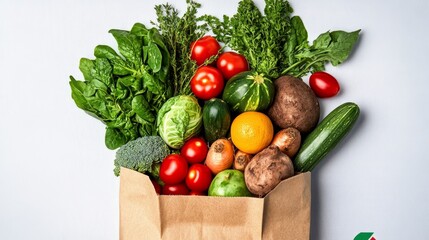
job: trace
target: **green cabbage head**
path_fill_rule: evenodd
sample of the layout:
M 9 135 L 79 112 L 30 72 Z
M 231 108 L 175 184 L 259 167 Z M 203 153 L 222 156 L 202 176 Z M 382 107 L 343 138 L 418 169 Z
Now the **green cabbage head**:
M 200 132 L 202 125 L 202 110 L 195 97 L 184 95 L 180 95 L 168 99 L 162 106 L 158 112 L 157 119 L 157 130 L 162 139 L 172 148 L 179 149 L 183 146 L 186 141 Z

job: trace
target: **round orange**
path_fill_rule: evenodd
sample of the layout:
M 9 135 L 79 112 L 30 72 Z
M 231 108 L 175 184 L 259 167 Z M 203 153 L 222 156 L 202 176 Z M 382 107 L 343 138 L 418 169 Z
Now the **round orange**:
M 265 148 L 271 143 L 273 136 L 274 132 L 273 125 L 269 117 L 265 114 L 258 112 L 250 111 L 242 113 L 235 118 L 231 126 L 231 138 L 234 145 L 240 150 L 246 153 L 255 154 L 259 152 Z

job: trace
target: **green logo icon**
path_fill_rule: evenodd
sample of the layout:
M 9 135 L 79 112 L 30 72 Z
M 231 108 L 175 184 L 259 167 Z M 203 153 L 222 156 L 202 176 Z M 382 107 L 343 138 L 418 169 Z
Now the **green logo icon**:
M 358 234 L 354 239 L 355 240 L 376 240 L 375 236 L 374 238 L 373 236 L 373 232 L 362 232 Z

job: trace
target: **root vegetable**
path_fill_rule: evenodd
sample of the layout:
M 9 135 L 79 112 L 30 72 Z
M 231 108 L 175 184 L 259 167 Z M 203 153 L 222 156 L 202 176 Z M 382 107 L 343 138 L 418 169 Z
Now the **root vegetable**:
M 222 171 L 231 167 L 234 160 L 234 151 L 232 143 L 229 140 L 225 139 L 218 139 L 210 146 L 209 151 L 207 155 L 205 163 L 214 174 L 216 174 Z
M 233 164 L 234 169 L 241 170 L 239 171 L 244 171 L 244 170 L 247 165 L 251 160 L 253 156 L 254 155 L 243 152 L 239 150 L 238 150 L 235 155 L 234 160 L 234 166 Z
M 279 147 L 280 151 L 284 153 L 291 158 L 294 157 L 297 152 L 298 151 L 301 144 L 301 136 L 300 132 L 296 129 L 291 127 L 284 129 L 281 130 L 275 135 L 271 144 L 273 144 Z
M 274 145 L 270 145 L 270 146 L 263 150 L 259 153 L 254 156 L 251 161 L 246 167 L 244 172 L 246 185 L 250 192 L 256 195 L 260 196 L 264 196 L 278 185 L 281 181 L 294 175 L 294 171 L 293 164 L 290 158 L 285 154 L 280 151 L 278 147 Z
M 297 78 L 290 76 L 282 76 L 274 81 L 276 89 L 276 94 L 273 103 L 267 113 L 271 120 L 278 126 L 282 128 L 293 127 L 304 133 L 310 132 L 317 124 L 320 116 L 320 108 L 318 100 L 311 88 L 299 78 Z

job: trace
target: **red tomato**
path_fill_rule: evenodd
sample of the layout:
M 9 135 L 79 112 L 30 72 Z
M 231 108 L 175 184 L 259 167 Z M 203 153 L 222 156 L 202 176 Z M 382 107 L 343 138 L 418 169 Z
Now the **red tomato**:
M 198 196 L 207 196 L 207 193 L 205 192 L 194 191 L 190 191 L 189 195 Z
M 195 137 L 188 140 L 181 149 L 181 154 L 190 164 L 197 163 L 203 162 L 206 157 L 208 152 L 208 147 L 203 138 Z
M 340 90 L 340 86 L 337 80 L 331 75 L 325 72 L 315 72 L 310 76 L 309 80 L 309 84 L 312 89 L 318 97 L 323 98 L 333 97 L 333 96 L 337 95 Z
M 211 171 L 206 165 L 200 164 L 193 164 L 189 169 L 188 174 L 186 180 L 186 184 L 191 191 L 201 192 L 206 191 L 209 187 L 211 183 L 212 179 L 212 176 Z
M 219 57 L 217 61 L 217 68 L 221 71 L 223 75 L 227 80 L 231 78 L 235 75 L 242 72 L 247 71 L 249 70 L 249 66 L 247 61 L 243 55 L 233 52 L 223 52 Z
M 197 65 L 199 66 L 203 64 L 206 60 L 213 56 L 217 54 L 221 47 L 215 38 L 211 36 L 204 36 L 191 44 L 191 59 L 196 61 Z
M 189 190 L 184 183 L 179 183 L 181 184 L 169 185 L 167 184 L 163 186 L 162 193 L 165 195 L 189 195 Z
M 161 164 L 160 169 L 159 176 L 160 174 L 160 179 L 166 184 L 172 185 L 177 184 L 181 182 L 186 178 L 188 169 L 188 164 L 185 158 L 184 158 L 178 154 L 170 154 L 165 158 Z
M 153 180 L 151 180 L 152 183 L 154 187 L 157 194 L 160 195 L 161 193 L 161 187 L 158 183 L 157 181 Z
M 221 94 L 224 86 L 224 82 L 222 74 L 219 70 L 213 67 L 207 66 L 199 67 L 190 82 L 192 92 L 194 93 L 196 97 L 204 100 L 208 100 L 217 96 Z

